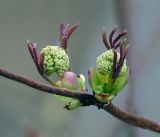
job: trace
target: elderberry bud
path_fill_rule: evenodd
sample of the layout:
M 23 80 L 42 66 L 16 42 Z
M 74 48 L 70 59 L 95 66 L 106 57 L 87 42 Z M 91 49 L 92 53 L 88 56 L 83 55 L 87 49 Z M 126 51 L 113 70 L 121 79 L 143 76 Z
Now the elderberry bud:
M 64 72 L 68 71 L 70 67 L 69 59 L 68 55 L 64 49 L 58 46 L 51 46 L 49 45 L 42 49 L 41 53 L 43 53 L 44 57 L 44 73 L 48 76 L 49 76 L 55 72 L 59 75 L 57 76 L 62 76 Z
M 121 89 L 125 86 L 128 81 L 129 68 L 128 67 L 126 63 L 126 59 L 125 59 L 128 49 L 128 47 L 124 47 L 125 43 L 124 39 L 120 40 L 125 34 L 126 36 L 126 31 L 121 32 L 113 41 L 112 38 L 116 30 L 116 28 L 114 28 L 110 35 L 109 42 L 110 40 L 110 45 L 108 44 L 105 31 L 102 34 L 103 41 L 105 45 L 105 46 L 108 50 L 103 53 L 99 56 L 97 57 L 96 62 L 96 66 L 91 68 L 88 72 L 88 78 L 90 86 L 93 91 L 96 98 L 98 100 L 101 102 L 106 103 L 111 102 L 113 99 Z M 115 49 L 119 48 L 120 53 Z M 121 42 L 117 43 L 119 39 L 120 41 Z

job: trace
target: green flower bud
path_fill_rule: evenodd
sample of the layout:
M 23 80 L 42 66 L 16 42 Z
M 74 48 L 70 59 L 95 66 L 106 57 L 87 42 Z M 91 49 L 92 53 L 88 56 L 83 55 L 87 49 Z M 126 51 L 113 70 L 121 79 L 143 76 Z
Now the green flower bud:
M 62 76 L 64 72 L 69 70 L 70 67 L 69 58 L 65 50 L 62 48 L 58 46 L 51 46 L 49 45 L 42 49 L 41 53 L 45 54 L 44 55 L 44 73 L 48 76 L 49 76 L 53 73 L 55 72 L 59 75 L 57 76 Z
M 109 44 L 108 42 L 105 31 L 102 32 L 102 36 L 103 42 L 108 51 L 105 52 L 100 55 L 96 60 L 96 67 L 92 67 L 88 72 L 88 78 L 89 84 L 93 91 L 96 99 L 100 101 L 100 102 L 107 103 L 112 101 L 113 99 L 121 89 L 125 86 L 128 81 L 128 78 L 129 70 L 126 64 L 126 60 L 125 58 L 128 51 L 128 46 L 125 46 L 126 42 L 126 40 L 127 39 L 123 38 L 127 33 L 127 31 L 125 30 L 123 31 L 114 38 L 113 37 L 116 32 L 117 28 L 117 25 L 111 32 L 109 38 Z M 115 50 L 117 49 L 119 48 L 120 53 L 119 53 Z
M 96 63 L 96 67 L 90 69 L 88 75 L 89 83 L 92 89 L 95 94 L 96 99 L 104 103 L 107 103 L 111 101 L 117 94 L 126 84 L 128 80 L 128 68 L 125 60 L 116 78 L 113 78 L 114 68 L 113 70 L 114 62 L 114 54 L 112 49 L 103 53 L 98 57 L 97 58 Z M 116 66 L 118 65 L 120 59 L 120 55 L 117 51 L 117 55 Z
M 112 76 L 113 70 L 114 54 L 112 49 L 109 50 L 103 53 L 99 56 L 97 57 L 96 62 L 96 68 L 99 73 L 104 74 L 111 74 Z M 120 73 L 119 71 L 119 75 L 121 75 L 125 73 L 127 69 L 126 63 L 126 59 L 125 59 L 122 67 Z M 120 55 L 117 51 L 117 57 L 116 64 L 118 64 L 120 57 Z

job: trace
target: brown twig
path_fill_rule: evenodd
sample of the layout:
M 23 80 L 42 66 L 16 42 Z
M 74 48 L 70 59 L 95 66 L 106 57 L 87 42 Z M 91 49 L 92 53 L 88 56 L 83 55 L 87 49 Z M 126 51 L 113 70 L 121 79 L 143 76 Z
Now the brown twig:
M 74 91 L 62 88 L 59 88 L 55 87 L 35 81 L 29 78 L 17 75 L 17 74 L 12 73 L 0 68 L 0 75 L 7 78 L 21 83 L 31 87 L 40 91 L 46 92 L 48 93 L 60 95 L 70 97 L 75 98 L 80 100 L 84 106 L 94 105 L 98 107 L 99 108 L 101 108 L 108 112 L 115 117 L 125 122 L 134 126 L 139 127 L 160 133 L 160 124 L 144 118 L 143 117 L 139 117 L 129 113 L 115 106 L 111 103 L 108 105 L 104 105 L 96 100 L 92 94 L 82 92 L 78 91 Z
M 111 103 L 110 104 L 106 106 L 104 105 L 103 109 L 105 110 L 115 117 L 125 122 L 134 126 L 139 127 L 153 131 L 158 132 L 160 133 L 160 124 L 157 123 L 142 117 L 139 117 L 129 113 L 115 106 Z

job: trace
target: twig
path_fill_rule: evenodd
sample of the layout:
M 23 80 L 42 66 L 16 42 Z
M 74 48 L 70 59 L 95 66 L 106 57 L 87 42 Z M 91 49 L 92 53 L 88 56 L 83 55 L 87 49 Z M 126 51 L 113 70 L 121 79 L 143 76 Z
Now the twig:
M 78 99 L 84 104 L 84 106 L 94 105 L 98 107 L 99 108 L 101 108 L 108 112 L 115 117 L 125 122 L 134 126 L 139 127 L 160 133 L 160 124 L 144 118 L 143 117 L 139 117 L 129 113 L 115 106 L 111 103 L 108 105 L 104 105 L 96 100 L 92 94 L 86 93 L 79 91 L 74 91 L 63 88 L 59 88 L 55 87 L 35 81 L 29 78 L 12 73 L 0 68 L 0 75 L 7 78 L 21 83 L 31 87 L 38 90 L 49 93 L 54 94 L 70 97 Z
M 153 131 L 160 133 L 160 124 L 157 123 L 142 117 L 139 117 L 125 111 L 115 106 L 111 103 L 110 104 L 106 106 L 104 105 L 103 109 L 105 110 L 115 117 L 125 122 L 134 126 L 139 127 Z

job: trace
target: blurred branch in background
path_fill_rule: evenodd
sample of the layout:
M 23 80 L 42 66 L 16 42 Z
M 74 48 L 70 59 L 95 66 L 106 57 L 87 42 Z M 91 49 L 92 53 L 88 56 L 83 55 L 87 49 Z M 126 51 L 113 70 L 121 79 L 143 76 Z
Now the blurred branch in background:
M 146 49 L 144 49 L 144 51 L 141 56 L 139 61 L 136 66 L 135 71 L 138 71 L 136 72 L 140 73 L 142 72 L 138 70 L 144 70 L 142 69 L 146 68 L 149 63 L 148 62 L 152 59 L 153 55 L 157 52 L 155 51 L 159 51 L 160 48 L 159 43 L 160 29 L 159 31 L 160 21 L 160 16 L 157 20 L 157 24 L 155 25 L 154 26 L 152 30 L 151 34 L 154 34 L 150 39 Z M 148 51 L 153 51 L 151 52 L 150 53 L 149 57 L 148 55 Z M 158 62 L 158 57 L 157 60 Z
M 26 137 L 39 137 L 38 132 L 33 128 L 28 128 L 26 132 Z
M 16 74 L 9 72 L 3 69 L 0 69 L 0 75 L 7 78 L 21 83 L 41 91 L 48 93 L 65 96 L 70 97 L 77 99 L 79 99 L 84 106 L 94 105 L 98 107 L 99 108 L 101 108 L 108 112 L 115 117 L 125 122 L 134 126 L 139 127 L 153 131 L 160 133 L 160 124 L 144 118 L 143 117 L 139 117 L 122 110 L 111 103 L 109 104 L 103 104 L 96 100 L 93 94 L 85 93 L 78 91 L 72 92 L 74 91 L 62 88 L 59 88 L 55 87 L 35 81 L 26 77 L 20 76 Z
M 129 21 L 131 17 L 130 14 L 130 13 L 132 9 L 133 8 L 129 6 L 131 6 L 130 1 L 122 0 L 124 1 L 118 1 L 114 0 L 114 4 L 116 12 L 116 17 L 118 20 L 121 27 L 122 25 L 122 28 L 130 28 L 130 25 L 128 21 Z M 126 102 L 125 107 L 127 111 L 131 113 L 138 114 L 137 106 L 136 108 L 134 101 L 135 103 L 135 96 L 136 92 L 134 92 L 134 81 L 132 77 L 130 79 L 129 91 L 131 92 L 128 92 L 128 96 L 126 98 Z M 137 131 L 136 131 L 137 129 L 127 125 L 127 124 L 124 123 L 124 124 L 118 122 L 113 129 L 115 129 L 111 132 L 111 136 L 113 136 L 113 137 L 117 135 L 116 133 L 118 132 L 119 134 L 123 134 L 123 131 L 124 129 L 126 133 L 127 131 L 127 135 L 131 137 L 138 137 Z M 129 61 L 131 57 L 129 53 L 128 58 Z M 130 8 L 130 10 L 127 9 L 128 5 Z

